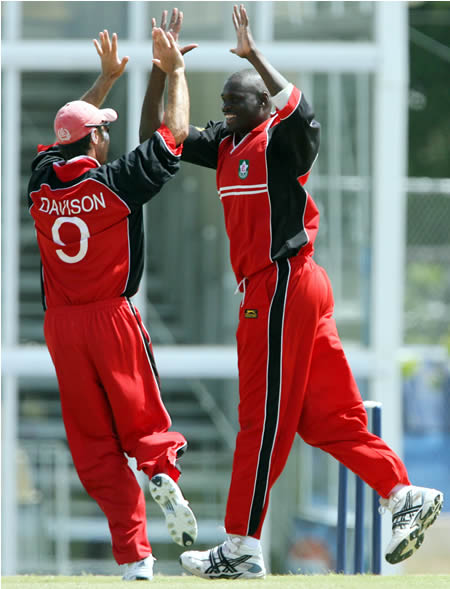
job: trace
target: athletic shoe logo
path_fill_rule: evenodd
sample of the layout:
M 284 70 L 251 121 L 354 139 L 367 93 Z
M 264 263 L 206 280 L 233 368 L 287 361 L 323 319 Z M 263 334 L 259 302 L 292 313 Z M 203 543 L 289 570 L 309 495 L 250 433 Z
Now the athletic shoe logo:
M 413 505 L 413 494 L 409 491 L 406 496 L 404 505 L 403 505 L 402 509 L 397 512 L 393 515 L 393 529 L 398 528 L 402 529 L 407 526 L 412 526 L 417 518 L 419 516 L 423 506 L 423 496 L 422 501 L 419 505 Z
M 256 574 L 262 570 L 258 564 L 254 562 L 246 562 L 251 559 L 251 555 L 243 555 L 235 558 L 227 557 L 224 554 L 221 546 L 218 546 L 216 553 L 214 550 L 210 550 L 209 555 L 210 566 L 205 570 L 205 574 L 210 576 L 210 578 L 238 578 L 247 571 Z
M 239 168 L 238 175 L 240 179 L 246 179 L 248 175 L 249 164 L 249 160 L 240 160 L 239 164 Z

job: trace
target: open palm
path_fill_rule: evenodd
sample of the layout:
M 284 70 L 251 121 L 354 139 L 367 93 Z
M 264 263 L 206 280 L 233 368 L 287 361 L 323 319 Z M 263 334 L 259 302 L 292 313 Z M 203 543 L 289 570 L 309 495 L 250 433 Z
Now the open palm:
M 249 29 L 249 23 L 247 13 L 243 5 L 238 6 L 234 5 L 232 19 L 236 31 L 237 43 L 237 47 L 229 50 L 240 57 L 245 58 L 254 50 L 255 44 Z
M 164 10 L 162 14 L 160 27 L 165 33 L 170 32 L 177 45 L 183 20 L 183 12 L 178 10 L 178 8 L 173 8 L 168 28 L 167 26 L 167 10 Z M 183 55 L 198 46 L 197 44 L 190 44 L 179 48 L 181 54 Z M 158 50 L 154 42 L 153 47 L 153 55 L 154 59 L 159 59 Z M 152 30 L 157 29 L 156 19 L 152 17 Z
M 101 61 L 102 72 L 104 76 L 115 80 L 121 76 L 124 71 L 129 58 L 125 57 L 119 60 L 118 53 L 118 38 L 116 33 L 113 33 L 111 40 L 107 29 L 99 33 L 100 42 L 96 39 L 93 41 Z

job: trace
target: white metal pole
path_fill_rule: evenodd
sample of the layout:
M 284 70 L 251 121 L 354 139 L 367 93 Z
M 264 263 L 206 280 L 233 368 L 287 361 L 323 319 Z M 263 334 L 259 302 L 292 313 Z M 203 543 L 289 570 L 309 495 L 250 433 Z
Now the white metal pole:
M 147 71 L 143 63 L 134 64 L 132 55 L 130 55 L 130 61 L 127 67 L 128 71 L 127 80 L 127 150 L 133 150 L 139 143 L 139 127 L 142 104 L 146 87 Z M 138 1 L 127 3 L 128 15 L 128 38 L 135 42 L 144 42 L 149 40 L 147 31 L 151 31 L 151 25 L 145 2 Z M 144 325 L 147 320 L 146 271 L 144 270 L 139 289 L 133 299 L 140 312 Z M 138 471 L 135 459 L 130 458 L 128 462 L 143 490 L 149 482 L 143 471 Z M 149 70 L 152 62 L 152 54 L 149 50 L 148 64 Z M 147 226 L 144 206 L 144 230 Z M 147 234 L 144 238 L 147 242 Z
M 408 4 L 403 2 L 377 2 L 376 7 L 376 40 L 378 56 L 375 90 L 374 147 L 373 269 L 372 278 L 372 310 L 371 341 L 375 354 L 376 370 L 372 385 L 372 398 L 383 403 L 383 436 L 396 452 L 402 454 L 402 416 L 401 379 L 398 355 L 402 340 L 403 294 L 405 243 L 405 195 L 404 178 L 406 174 L 407 140 L 408 42 Z M 385 564 L 384 572 L 395 573 L 399 569 Z M 389 527 L 384 525 L 385 534 L 384 541 L 389 540 Z
M 2 312 L 3 346 L 7 349 L 17 344 L 19 313 L 19 205 L 26 206 L 26 201 L 20 199 L 20 113 L 21 95 L 20 72 L 14 68 L 4 71 L 3 96 L 3 131 L 8 143 L 8 149 L 3 150 L 2 171 L 2 214 L 3 218 L 2 229 L 2 246 L 7 254 L 3 257 L 2 274 L 3 283 L 2 294 Z M 18 397 L 17 377 L 13 375 L 4 377 L 2 400 L 2 522 L 2 573 L 6 575 L 16 574 L 17 568 L 17 447 Z M 5 38 L 11 41 L 18 39 L 20 34 L 21 3 L 9 2 L 4 5 L 3 13 Z
M 259 2 L 258 11 L 256 15 L 256 20 L 254 28 L 255 37 L 258 42 L 271 42 L 273 39 L 273 35 L 274 9 L 272 1 L 267 1 L 263 2 Z
M 133 55 L 130 55 L 130 61 L 127 67 L 128 71 L 127 80 L 127 150 L 133 150 L 139 143 L 139 127 L 142 103 L 146 86 L 147 69 L 143 63 L 133 64 Z M 146 2 L 129 2 L 127 6 L 128 12 L 128 38 L 134 42 L 141 42 L 150 41 L 146 32 L 151 30 L 150 18 L 146 10 Z M 146 323 L 147 317 L 146 276 L 145 270 L 141 280 L 139 290 L 133 298 L 133 300 L 140 311 L 143 322 Z M 151 66 L 152 54 L 149 45 L 148 70 Z M 144 227 L 146 227 L 145 218 L 144 213 Z
M 259 9 L 255 24 L 255 34 L 258 42 L 270 42 L 273 38 L 273 4 L 271 1 L 259 3 Z M 269 504 L 262 530 L 261 539 L 261 543 L 265 565 L 268 573 L 272 572 L 271 571 L 272 533 L 272 519 L 271 515 L 272 511 L 272 505 L 270 502 Z
M 329 232 L 329 247 L 331 262 L 330 273 L 332 277 L 333 290 L 337 309 L 340 308 L 343 298 L 343 237 L 342 228 L 343 204 L 342 193 L 337 180 L 342 176 L 342 115 L 343 111 L 342 98 L 342 78 L 340 73 L 330 73 L 328 77 L 328 96 L 332 97 L 328 102 L 328 122 L 329 160 L 329 218 L 328 222 Z

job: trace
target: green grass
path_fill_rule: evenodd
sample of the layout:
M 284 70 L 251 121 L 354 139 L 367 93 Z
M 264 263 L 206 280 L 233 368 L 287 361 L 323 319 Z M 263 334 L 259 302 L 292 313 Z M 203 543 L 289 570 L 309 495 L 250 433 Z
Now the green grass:
M 448 589 L 450 585 L 450 575 L 407 575 L 403 576 L 341 575 L 324 575 L 305 576 L 297 575 L 269 576 L 264 580 L 236 580 L 236 589 L 279 589 L 370 589 L 374 588 L 387 589 Z M 2 578 L 2 586 L 7 589 L 104 589 L 108 586 L 117 585 L 124 587 L 129 587 L 129 583 L 124 584 L 120 577 L 116 576 L 34 576 L 14 576 Z M 216 580 L 212 581 L 190 576 L 168 576 L 156 575 L 151 583 L 152 587 L 164 586 L 168 589 L 185 589 L 201 587 L 211 584 L 211 589 L 229 589 L 234 586 L 233 581 L 225 580 Z M 147 585 L 139 582 L 137 589 L 144 589 Z

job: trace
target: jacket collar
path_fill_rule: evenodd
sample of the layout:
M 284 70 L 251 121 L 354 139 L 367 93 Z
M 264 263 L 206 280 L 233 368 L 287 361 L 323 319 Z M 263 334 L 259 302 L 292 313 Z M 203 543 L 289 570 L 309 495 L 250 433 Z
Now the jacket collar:
M 67 161 L 53 163 L 53 168 L 58 179 L 64 182 L 68 182 L 85 174 L 90 170 L 95 168 L 100 167 L 100 163 L 94 158 L 89 156 L 78 156 Z

